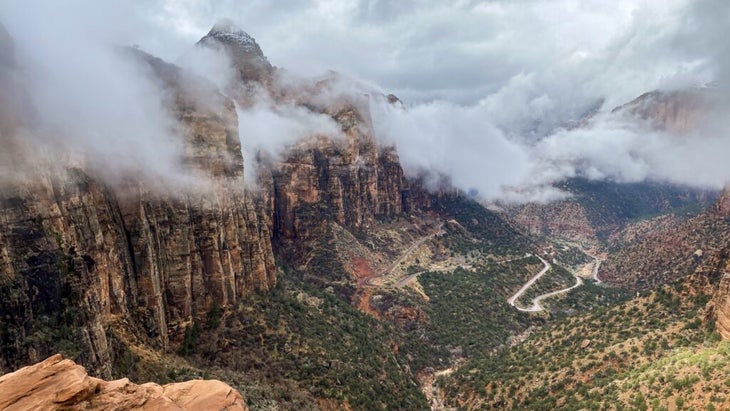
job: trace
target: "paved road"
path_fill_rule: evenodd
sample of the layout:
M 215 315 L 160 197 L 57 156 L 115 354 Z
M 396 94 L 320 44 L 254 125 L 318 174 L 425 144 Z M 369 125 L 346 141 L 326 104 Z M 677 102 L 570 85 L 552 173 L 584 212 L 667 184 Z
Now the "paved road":
M 545 309 L 540 303 L 544 299 L 548 298 L 568 292 L 577 287 L 582 285 L 583 281 L 581 277 L 576 276 L 576 282 L 573 286 L 563 289 L 544 294 L 541 295 L 533 299 L 533 304 L 532 309 L 537 309 L 534 311 L 541 311 Z
M 533 312 L 542 311 L 542 307 L 538 305 L 527 308 L 520 307 L 515 304 L 516 301 L 531 286 L 545 274 L 551 267 L 549 263 L 541 257 L 537 256 L 544 265 L 544 267 L 538 274 L 533 277 L 526 283 L 511 297 L 506 301 L 511 305 L 520 311 L 527 312 Z
M 582 285 L 584 280 L 581 277 L 575 276 L 576 282 L 575 284 L 567 288 L 543 294 L 534 298 L 531 306 L 527 308 L 521 307 L 516 305 L 516 300 L 531 286 L 541 277 L 547 272 L 550 266 L 545 260 L 538 256 L 545 266 L 542 271 L 525 284 L 518 292 L 508 299 L 508 303 L 520 311 L 527 312 L 536 312 L 543 311 L 544 307 L 540 304 L 542 300 L 568 292 Z M 597 283 L 601 283 L 601 281 L 598 277 L 598 273 L 602 260 L 595 256 L 589 255 L 590 257 L 594 258 L 595 262 L 593 269 L 593 278 Z

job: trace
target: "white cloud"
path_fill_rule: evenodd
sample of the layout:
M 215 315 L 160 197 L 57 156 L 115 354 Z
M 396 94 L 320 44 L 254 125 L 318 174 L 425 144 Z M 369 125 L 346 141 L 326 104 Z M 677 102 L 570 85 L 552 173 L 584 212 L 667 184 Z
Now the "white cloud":
M 413 175 L 423 171 L 428 171 L 449 176 L 455 185 L 469 191 L 476 190 L 482 197 L 491 198 L 501 195 L 508 186 L 523 182 L 531 170 L 531 161 L 523 147 L 507 138 L 498 128 L 494 127 L 478 108 L 459 106 L 451 103 L 437 102 L 413 106 L 405 109 L 382 102 L 372 106 L 375 132 L 381 139 L 395 144 L 398 149 L 404 168 Z
M 103 8 L 96 2 L 72 1 L 63 4 L 29 0 L 21 2 L 4 2 L 0 8 L 0 15 L 15 41 L 18 60 L 23 76 L 21 81 L 33 108 L 33 120 L 29 128 L 50 152 L 45 159 L 60 163 L 66 161 L 83 164 L 108 177 L 140 172 L 169 183 L 180 179 L 179 160 L 182 141 L 173 133 L 174 123 L 163 100 L 163 92 L 149 71 L 121 49 L 119 41 L 136 27 L 135 11 L 119 2 L 110 2 Z
M 314 113 L 302 107 L 291 105 L 281 105 L 273 106 L 261 101 L 252 107 L 244 110 L 238 108 L 239 128 L 239 133 L 242 143 L 242 148 L 245 161 L 250 165 L 260 154 L 265 154 L 267 158 L 279 159 L 279 157 L 287 147 L 306 138 L 319 135 L 334 136 L 341 136 L 341 130 L 338 124 L 330 117 L 323 114 Z M 248 166 L 245 173 L 246 181 L 250 183 L 256 183 L 256 166 Z
M 540 192 L 540 185 L 575 175 L 629 181 L 652 179 L 716 187 L 730 177 L 717 155 L 727 148 L 727 126 L 721 122 L 709 132 L 683 140 L 658 134 L 607 115 L 598 115 L 590 128 L 568 131 L 561 127 L 604 102 L 602 113 L 654 88 L 681 88 L 719 79 L 721 88 L 730 83 L 729 3 L 724 0 L 619 0 L 608 3 L 599 0 L 513 1 L 360 0 L 252 1 L 143 0 L 139 2 L 75 0 L 58 4 L 34 0 L 6 0 L 0 7 L 0 17 L 32 59 L 51 68 L 48 89 L 35 91 L 54 114 L 48 119 L 61 123 L 66 115 L 93 114 L 70 126 L 75 134 L 103 133 L 124 157 L 135 152 L 124 147 L 126 138 L 142 151 L 175 152 L 149 143 L 150 132 L 164 136 L 167 122 L 154 98 L 145 102 L 144 95 L 155 95 L 154 85 L 144 80 L 129 88 L 125 79 L 141 77 L 123 66 L 119 75 L 109 74 L 115 62 L 98 49 L 105 44 L 135 44 L 169 61 L 178 61 L 220 84 L 230 75 L 225 61 L 215 56 L 178 60 L 220 18 L 229 16 L 255 37 L 273 64 L 301 75 L 319 74 L 330 68 L 397 95 L 406 103 L 406 111 L 380 106 L 374 115 L 378 136 L 397 145 L 406 168 L 446 173 L 463 189 L 477 188 L 484 196 L 547 198 L 555 195 L 551 190 Z M 276 108 L 260 105 L 240 113 L 244 147 L 274 151 L 300 137 L 333 126 L 292 107 Z M 92 102 L 113 100 L 107 107 L 123 107 L 127 112 L 96 108 Z M 151 128 L 133 128 L 151 112 Z M 112 127 L 124 118 L 139 119 L 121 127 Z M 83 142 L 95 147 L 91 136 Z M 97 90 L 110 89 L 105 97 Z

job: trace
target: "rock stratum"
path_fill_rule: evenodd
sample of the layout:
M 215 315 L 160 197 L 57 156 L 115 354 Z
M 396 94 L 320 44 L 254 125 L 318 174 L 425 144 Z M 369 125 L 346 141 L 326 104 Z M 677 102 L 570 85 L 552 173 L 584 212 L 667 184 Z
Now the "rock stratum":
M 9 411 L 16 410 L 133 410 L 189 411 L 204 410 L 247 411 L 249 409 L 240 393 L 225 383 L 215 380 L 197 380 L 161 386 L 155 383 L 135 384 L 126 379 L 107 381 L 89 376 L 84 368 L 57 354 L 37 364 L 25 367 L 0 377 L 0 409 Z

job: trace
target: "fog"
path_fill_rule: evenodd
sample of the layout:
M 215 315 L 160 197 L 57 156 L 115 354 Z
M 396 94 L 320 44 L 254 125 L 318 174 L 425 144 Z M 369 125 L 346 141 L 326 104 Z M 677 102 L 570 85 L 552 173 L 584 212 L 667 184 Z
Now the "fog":
M 150 180 L 170 184 L 186 178 L 180 166 L 181 140 L 174 135 L 174 122 L 164 105 L 162 90 L 148 70 L 122 51 L 121 34 L 132 28 L 113 24 L 129 17 L 131 11 L 111 2 L 111 8 L 104 8 L 95 2 L 70 2 L 66 4 L 30 1 L 2 3 L 0 18 L 14 39 L 18 72 L 15 85 L 27 96 L 30 114 L 23 121 L 23 139 L 32 146 L 16 159 L 22 168 L 64 166 L 84 167 L 108 179 L 132 175 L 145 175 Z M 108 12 L 114 19 L 100 20 Z M 3 141 L 13 137 L 5 133 Z
M 377 0 L 254 2 L 175 0 L 147 0 L 138 2 L 77 0 L 61 3 L 9 0 L 0 4 L 0 20 L 15 39 L 19 62 L 26 74 L 22 80 L 38 122 L 31 135 L 63 150 L 50 150 L 49 158 L 63 153 L 113 174 L 139 170 L 158 179 L 184 180 L 179 166 L 180 138 L 174 134 L 174 122 L 164 108 L 164 95 L 149 73 L 117 55 L 114 46 L 138 44 L 140 48 L 208 78 L 223 90 L 234 72 L 222 55 L 192 47 L 219 18 L 229 17 L 256 38 L 272 64 L 285 68 L 296 77 L 318 76 L 331 69 L 343 74 L 344 81 L 337 82 L 338 93 L 395 93 L 405 104 L 400 108 L 374 98 L 371 104 L 375 133 L 382 142 L 396 145 L 407 173 L 445 175 L 460 188 L 478 193 L 484 200 L 547 201 L 564 196 L 550 184 L 574 176 L 623 182 L 650 180 L 718 189 L 730 181 L 730 165 L 721 157 L 730 147 L 726 118 L 727 99 L 714 99 L 718 107 L 708 111 L 702 125 L 684 136 L 660 131 L 640 119 L 610 111 L 649 90 L 690 90 L 713 82 L 717 96 L 727 95 L 730 60 L 730 3 L 723 0 L 570 1 L 381 1 Z M 238 110 L 244 158 L 248 163 L 260 151 L 275 155 L 301 137 L 338 132 L 332 120 L 297 106 L 275 106 L 264 97 L 250 107 Z
M 257 104 L 250 108 L 244 109 L 238 108 L 239 126 L 239 132 L 242 142 L 242 149 L 247 166 L 245 175 L 245 179 L 248 184 L 257 184 L 257 168 L 256 159 L 263 155 L 268 159 L 280 160 L 285 148 L 297 142 L 313 136 L 322 135 L 336 138 L 341 135 L 341 130 L 337 123 L 330 117 L 323 114 L 316 114 L 302 107 L 291 105 L 281 105 L 275 106 L 267 103 L 266 99 L 262 99 Z

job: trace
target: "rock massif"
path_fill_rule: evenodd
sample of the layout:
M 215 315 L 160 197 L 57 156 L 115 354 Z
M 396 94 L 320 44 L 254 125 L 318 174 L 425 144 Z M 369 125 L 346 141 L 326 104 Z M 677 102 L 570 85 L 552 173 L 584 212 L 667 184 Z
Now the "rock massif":
M 290 149 L 283 160 L 269 165 L 270 174 L 262 180 L 270 198 L 274 235 L 278 239 L 307 239 L 312 228 L 325 220 L 329 220 L 346 227 L 364 229 L 376 218 L 392 218 L 408 210 L 408 194 L 407 183 L 394 148 L 380 148 L 376 142 L 367 110 L 358 109 L 354 104 L 345 104 L 328 112 L 342 128 L 343 137 L 321 136 L 305 141 Z
M 181 347 L 190 330 L 205 322 L 210 312 L 233 307 L 249 294 L 270 290 L 277 283 L 274 256 L 277 247 L 297 248 L 315 240 L 315 229 L 331 223 L 353 230 L 364 230 L 378 220 L 389 220 L 405 214 L 415 206 L 395 148 L 379 146 L 372 131 L 367 96 L 352 94 L 331 99 L 332 80 L 282 84 L 253 37 L 227 24 L 218 24 L 197 44 L 226 52 L 238 74 L 229 89 L 220 90 L 205 80 L 191 75 L 173 65 L 133 48 L 118 51 L 151 75 L 161 88 L 177 134 L 182 138 L 183 153 L 179 161 L 185 177 L 179 184 L 163 185 L 145 175 L 108 176 L 84 165 L 61 165 L 35 171 L 21 179 L 1 182 L 0 206 L 0 372 L 41 360 L 60 349 L 82 362 L 92 375 L 110 378 L 127 345 L 170 353 Z M 260 93 L 268 93 L 271 104 L 290 104 L 330 118 L 342 129 L 337 135 L 316 135 L 287 148 L 280 158 L 257 161 L 260 187 L 252 191 L 246 187 L 236 104 L 246 110 Z M 3 48 L 3 59 L 11 62 L 12 46 Z
M 162 386 L 152 383 L 138 385 L 131 382 L 127 378 L 109 382 L 88 376 L 84 368 L 58 354 L 38 363 L 0 377 L 0 409 L 7 410 L 120 410 L 167 410 L 171 411 L 206 410 L 247 411 L 248 407 L 239 392 L 221 381 L 213 380 L 195 380 L 182 383 L 175 383 Z
M 238 80 L 245 82 L 268 82 L 274 69 L 253 37 L 236 26 L 234 22 L 226 19 L 217 23 L 197 44 L 201 46 L 224 52 L 230 60 L 238 75 Z
M 235 104 L 201 79 L 187 77 L 178 68 L 135 50 L 125 50 L 127 57 L 147 66 L 166 90 L 172 116 L 177 119 L 178 134 L 183 137 L 185 152 L 181 160 L 192 180 L 177 187 L 162 187 L 144 176 L 126 176 L 114 181 L 96 177 L 94 171 L 71 167 L 41 171 L 20 181 L 5 182 L 0 193 L 0 315 L 2 319 L 0 370 L 35 361 L 52 353 L 52 342 L 66 340 L 74 345 L 85 365 L 96 375 L 110 377 L 112 351 L 108 336 L 122 328 L 157 349 L 172 350 L 182 341 L 186 329 L 196 320 L 202 320 L 213 306 L 229 306 L 255 290 L 267 290 L 276 283 L 269 219 L 261 206 L 244 189 L 242 161 Z
M 616 108 L 611 112 L 620 114 L 627 113 L 649 122 L 652 127 L 658 130 L 669 132 L 678 135 L 682 135 L 698 130 L 707 119 L 715 97 L 713 88 L 697 88 L 693 89 L 679 90 L 667 92 L 657 90 L 645 93 L 630 102 Z

